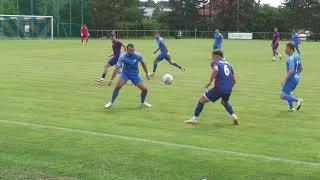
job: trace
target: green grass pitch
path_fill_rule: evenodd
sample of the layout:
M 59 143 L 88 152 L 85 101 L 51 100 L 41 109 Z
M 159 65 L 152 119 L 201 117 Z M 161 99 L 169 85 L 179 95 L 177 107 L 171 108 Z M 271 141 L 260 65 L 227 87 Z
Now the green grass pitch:
M 280 83 L 285 75 L 285 63 L 284 46 L 285 42 L 281 42 L 280 50 L 284 57 L 282 61 L 272 62 L 270 41 L 225 41 L 224 48 L 226 57 L 233 66 L 238 80 L 230 101 L 240 120 L 240 127 L 233 126 L 230 117 L 219 103 L 206 105 L 200 120 L 200 124 L 196 126 L 185 125 L 184 121 L 192 116 L 196 104 L 203 91 L 211 71 L 209 64 L 212 40 L 168 40 L 168 45 L 173 59 L 188 69 L 184 74 L 165 62 L 159 64 L 157 77 L 146 83 L 149 88 L 148 100 L 153 106 L 149 109 L 139 109 L 140 91 L 132 85 L 124 86 L 112 110 L 104 110 L 105 102 L 110 99 L 113 87 L 98 85 L 94 79 L 100 75 L 107 55 L 111 54 L 111 42 L 104 40 L 91 40 L 88 46 L 83 45 L 77 40 L 35 41 L 0 41 L 0 48 L 0 168 L 0 179 L 152 179 L 200 179 L 204 177 L 210 179 L 320 179 L 320 121 L 319 46 L 317 42 L 304 42 L 302 46 L 304 69 L 301 82 L 294 95 L 304 98 L 305 103 L 300 112 L 288 113 L 288 104 L 280 99 Z M 156 46 L 155 40 L 122 40 L 126 43 L 132 42 L 144 57 L 151 72 L 154 57 L 152 53 Z M 163 84 L 160 79 L 165 72 L 174 75 L 174 83 L 169 86 Z

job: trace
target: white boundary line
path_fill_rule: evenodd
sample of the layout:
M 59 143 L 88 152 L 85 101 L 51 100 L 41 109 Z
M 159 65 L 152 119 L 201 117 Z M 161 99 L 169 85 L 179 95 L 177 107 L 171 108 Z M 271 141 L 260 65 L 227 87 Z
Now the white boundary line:
M 296 160 L 287 159 L 279 157 L 275 157 L 263 155 L 260 155 L 245 153 L 238 152 L 219 149 L 211 148 L 201 147 L 190 145 L 180 144 L 169 142 L 153 140 L 118 135 L 106 133 L 90 131 L 78 129 L 67 128 L 37 124 L 18 121 L 17 121 L 0 120 L 0 123 L 5 124 L 17 125 L 22 126 L 26 126 L 41 129 L 49 129 L 61 131 L 66 132 L 84 134 L 103 137 L 107 137 L 117 139 L 127 140 L 139 142 L 169 146 L 179 148 L 201 151 L 211 152 L 230 155 L 259 159 L 270 161 L 274 161 L 297 165 L 315 166 L 320 167 L 320 163 L 314 162 L 308 162 Z

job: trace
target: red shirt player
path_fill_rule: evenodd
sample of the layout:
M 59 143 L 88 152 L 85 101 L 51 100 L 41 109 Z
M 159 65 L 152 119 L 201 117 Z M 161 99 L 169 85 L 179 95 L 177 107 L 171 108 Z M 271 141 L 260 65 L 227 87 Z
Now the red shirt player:
M 81 28 L 81 41 L 83 45 L 84 43 L 84 38 L 86 41 L 86 43 L 88 43 L 89 35 L 88 29 L 86 25 L 87 24 L 83 24 Z

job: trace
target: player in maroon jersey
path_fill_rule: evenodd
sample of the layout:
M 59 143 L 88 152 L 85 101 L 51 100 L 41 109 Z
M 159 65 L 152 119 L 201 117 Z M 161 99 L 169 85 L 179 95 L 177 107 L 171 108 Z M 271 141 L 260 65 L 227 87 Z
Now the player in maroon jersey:
M 86 43 L 88 43 L 89 35 L 88 29 L 86 24 L 83 24 L 81 28 L 81 43 L 84 44 L 84 40 L 86 40 Z

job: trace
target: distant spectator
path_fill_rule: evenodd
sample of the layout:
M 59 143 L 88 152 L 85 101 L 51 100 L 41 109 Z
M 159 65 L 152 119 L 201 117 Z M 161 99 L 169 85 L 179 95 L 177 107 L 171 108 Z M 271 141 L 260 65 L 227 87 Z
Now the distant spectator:
M 181 39 L 182 37 L 182 31 L 180 29 L 177 34 L 177 39 Z
M 28 23 L 27 24 L 26 23 L 24 27 L 25 37 L 27 39 L 29 39 L 30 35 L 30 27 Z

